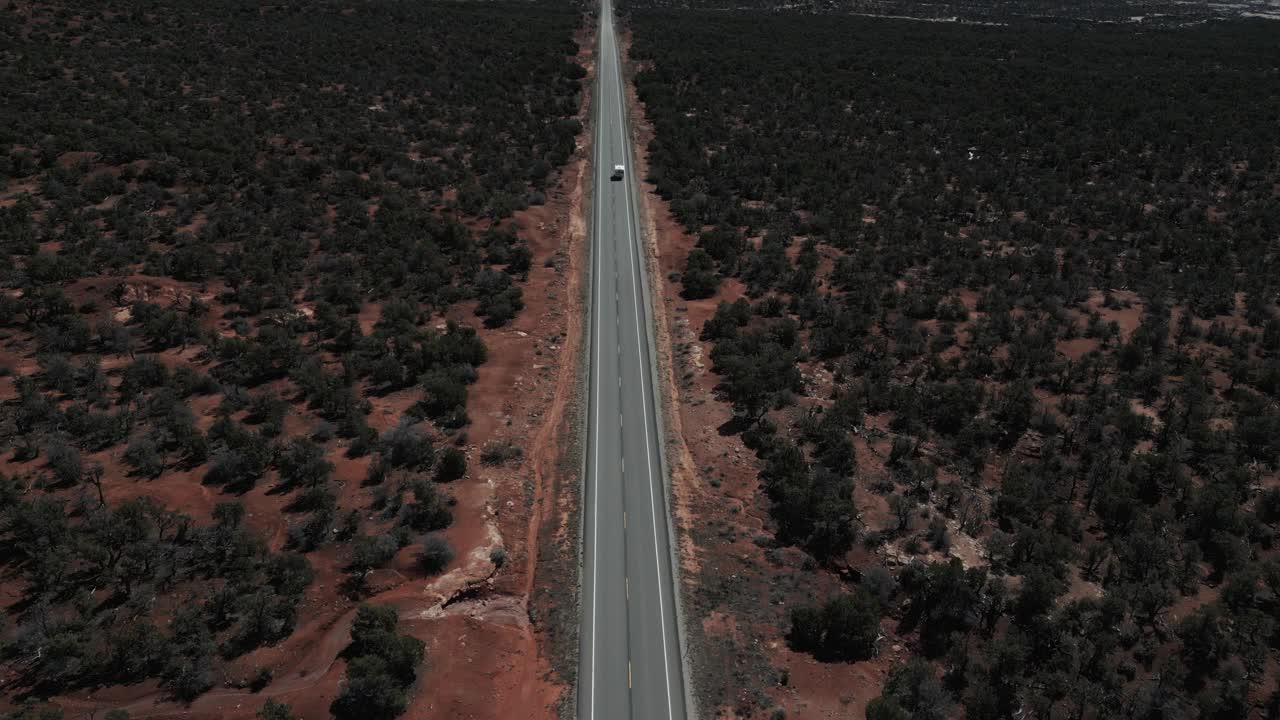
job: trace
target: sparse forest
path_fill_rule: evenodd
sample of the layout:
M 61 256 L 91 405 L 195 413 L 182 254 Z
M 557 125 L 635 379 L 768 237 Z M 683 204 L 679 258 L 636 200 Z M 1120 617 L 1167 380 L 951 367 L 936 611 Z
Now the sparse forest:
M 632 3 L 628 9 L 636 87 L 652 131 L 648 177 L 695 243 L 677 283 L 686 302 L 719 304 L 695 334 L 708 345 L 719 396 L 735 413 L 724 429 L 756 453 L 759 482 L 755 502 L 769 518 L 766 561 L 703 561 L 756 579 L 770 604 L 724 579 L 703 578 L 694 593 L 697 617 L 737 613 L 737 628 L 767 626 L 793 650 L 826 662 L 865 662 L 905 648 L 865 713 L 871 719 L 1279 718 L 1280 562 L 1275 542 L 1280 516 L 1280 220 L 1280 52 L 1274 25 L 1255 20 L 1149 32 L 1037 22 L 997 28 L 850 18 L 658 11 Z M 761 680 L 739 666 L 699 682 L 711 703 L 763 718 L 788 691 L 785 670 Z M 792 565 L 787 547 L 802 548 L 808 560 Z M 709 532 L 703 550 L 725 540 Z
M 2 708 L 7 703 L 156 680 L 167 697 L 188 702 L 216 685 L 261 689 L 273 680 L 267 665 L 241 684 L 244 656 L 290 637 L 303 608 L 368 596 L 368 579 L 400 557 L 399 571 L 424 577 L 444 571 L 454 551 L 433 533 L 449 526 L 455 514 L 448 484 L 467 475 L 468 392 L 488 354 L 479 327 L 501 328 L 518 315 L 532 256 L 511 215 L 545 200 L 549 182 L 575 149 L 583 68 L 574 61 L 581 10 L 567 3 L 335 2 L 19 2 L 0 0 L 0 524 Z M 393 649 L 352 650 L 345 692 L 332 709 L 342 717 L 393 716 L 404 710 L 423 650 L 419 641 L 394 635 L 394 616 L 370 630 Z M 394 418 L 370 417 L 376 400 L 408 394 Z M 272 703 L 263 717 L 291 717 L 288 707 Z

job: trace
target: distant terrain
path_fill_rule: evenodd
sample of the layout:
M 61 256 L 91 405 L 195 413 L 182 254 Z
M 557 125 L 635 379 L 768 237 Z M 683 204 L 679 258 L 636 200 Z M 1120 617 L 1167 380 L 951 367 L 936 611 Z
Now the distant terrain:
M 782 0 L 645 0 L 644 5 L 652 8 L 729 11 L 751 10 L 793 14 L 844 14 L 970 24 L 1002 25 L 1022 21 L 1065 21 L 1074 24 L 1118 24 L 1148 27 L 1190 26 L 1217 19 L 1252 17 L 1280 20 L 1280 4 L 1273 0 L 1242 0 L 1235 2 L 1212 0 L 1093 0 L 1063 2 L 1059 0 L 957 0 L 950 2 L 927 0 L 800 0 L 789 2 Z
M 1280 116 L 1280 50 L 1275 23 L 1255 18 L 1159 28 L 1035 20 L 1004 12 L 997 27 L 785 12 L 696 12 L 631 1 L 632 63 L 666 293 L 679 426 L 689 456 L 677 481 L 687 537 L 685 565 L 695 681 L 706 712 L 742 717 L 998 718 L 1277 718 L 1280 596 L 1280 245 L 1280 156 L 1273 119 Z
M 566 315 L 546 309 L 568 261 L 560 244 L 569 210 L 558 178 L 576 152 L 584 68 L 578 61 L 581 10 L 568 4 L 420 2 L 36 2 L 0 0 L 0 608 L 0 709 L 50 700 L 70 717 L 115 709 L 149 716 L 248 717 L 277 695 L 304 717 L 393 717 L 415 702 L 456 709 L 454 689 L 439 676 L 457 657 L 482 670 L 502 652 L 521 653 L 538 684 L 552 676 L 536 664 L 528 614 L 525 578 L 530 485 L 507 470 L 535 449 L 522 414 L 544 399 L 535 363 L 541 343 L 556 344 Z M 494 625 L 474 609 L 465 629 L 443 607 L 496 586 L 508 613 Z M 458 632 L 495 639 L 468 652 L 455 647 Z M 497 691 L 480 685 L 464 707 L 487 707 Z M 545 692 L 523 686 L 526 718 Z M 398 608 L 394 611 L 355 609 L 363 602 Z M 504 360 L 488 371 L 494 345 Z

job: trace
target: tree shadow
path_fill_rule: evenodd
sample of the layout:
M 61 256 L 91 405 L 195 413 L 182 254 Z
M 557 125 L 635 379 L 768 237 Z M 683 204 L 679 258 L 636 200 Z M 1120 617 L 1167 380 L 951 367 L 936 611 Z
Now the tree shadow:
M 721 436 L 729 436 L 742 434 L 748 430 L 754 425 L 754 421 L 748 418 L 742 416 L 734 415 L 727 421 L 721 424 L 717 429 Z

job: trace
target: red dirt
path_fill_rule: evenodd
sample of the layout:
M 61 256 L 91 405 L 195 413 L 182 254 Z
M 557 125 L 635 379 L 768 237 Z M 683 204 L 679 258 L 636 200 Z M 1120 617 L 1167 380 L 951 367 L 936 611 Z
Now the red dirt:
M 1121 342 L 1127 341 L 1132 331 L 1136 329 L 1141 319 L 1142 303 L 1135 292 L 1126 290 L 1112 291 L 1111 295 L 1122 305 L 1129 306 L 1117 309 L 1111 309 L 1103 306 L 1103 294 L 1098 292 L 1093 293 L 1086 305 L 1097 311 L 1105 322 L 1115 321 L 1119 325 Z

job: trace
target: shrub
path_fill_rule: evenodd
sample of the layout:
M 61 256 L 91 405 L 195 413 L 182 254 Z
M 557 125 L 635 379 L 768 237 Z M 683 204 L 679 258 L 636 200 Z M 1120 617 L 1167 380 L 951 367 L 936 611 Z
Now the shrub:
M 439 482 L 451 482 L 461 478 L 465 475 L 467 468 L 467 461 L 465 453 L 461 449 L 454 447 L 448 447 L 441 454 L 436 469 L 435 479 Z
M 363 536 L 356 538 L 352 548 L 352 557 L 349 566 L 349 570 L 354 573 L 361 573 L 384 566 L 393 559 L 399 549 L 399 544 L 394 536 L 386 533 L 374 536 Z
M 383 454 L 392 467 L 420 470 L 430 466 L 434 458 L 434 450 L 430 440 L 425 433 L 406 422 L 402 422 L 387 432 L 381 439 Z
M 324 448 L 309 438 L 298 437 L 291 440 L 275 463 L 284 486 L 302 486 L 311 487 L 324 483 L 328 478 L 335 467 L 324 458 Z
M 503 547 L 495 546 L 490 551 L 489 556 L 490 560 L 496 567 L 500 568 L 505 564 L 507 557 L 506 551 Z
M 336 431 L 334 427 L 331 423 L 322 420 L 315 425 L 311 433 L 311 438 L 318 443 L 325 444 L 334 438 Z
M 290 707 L 273 699 L 268 699 L 262 709 L 258 711 L 257 716 L 258 720 L 299 720 L 298 716 L 294 715 Z
M 258 669 L 250 683 L 249 687 L 254 693 L 259 692 L 267 687 L 273 681 L 273 673 L 272 668 L 262 667 Z M 274 704 L 280 707 L 284 707 L 287 714 L 287 706 L 282 706 L 269 699 L 267 705 L 262 709 L 267 711 L 267 706 Z M 288 714 L 284 715 L 270 716 L 267 717 L 288 718 Z M 258 715 L 260 718 L 264 716 L 261 711 Z
M 487 465 L 501 465 L 510 460 L 522 458 L 523 454 L 523 449 L 508 441 L 501 441 L 491 440 L 485 444 L 481 452 L 481 462 Z
M 683 288 L 680 296 L 688 300 L 693 300 L 709 298 L 715 295 L 720 283 L 720 278 L 714 269 L 714 261 L 703 249 L 696 248 L 690 252 L 686 262 L 686 267 L 681 277 Z
M 243 492 L 252 488 L 266 469 L 257 457 L 252 454 L 230 449 L 224 449 L 215 453 L 204 479 L 205 483 L 224 487 L 231 492 Z
M 420 480 L 414 482 L 412 486 L 414 501 L 402 508 L 402 523 L 415 531 L 425 532 L 443 529 L 452 523 L 452 516 L 448 498 L 429 483 Z
M 426 416 L 437 421 L 442 427 L 460 427 L 466 424 L 465 408 L 468 394 L 466 383 L 458 373 L 436 368 L 422 377 L 420 384 L 427 397 L 419 404 Z
M 793 609 L 791 615 L 791 627 L 788 637 L 789 645 L 796 651 L 808 652 L 823 662 L 867 660 L 876 654 L 876 642 L 879 635 L 880 608 L 877 602 L 864 592 L 858 592 L 852 595 L 838 595 L 819 607 L 801 607 Z
M 47 465 L 58 483 L 68 485 L 77 483 L 84 474 L 84 466 L 82 457 L 78 449 L 59 439 L 50 442 L 46 450 Z
M 405 688 L 399 685 L 389 672 L 385 661 L 376 656 L 358 656 L 348 662 L 347 675 L 339 695 L 331 704 L 330 711 L 337 720 L 382 720 L 396 717 L 402 714 L 407 706 L 407 696 Z
M 951 546 L 951 541 L 945 521 L 941 516 L 935 515 L 930 521 L 927 532 L 927 538 L 934 549 L 944 553 L 948 552 Z
M 454 558 L 454 552 L 447 540 L 439 534 L 433 533 L 424 537 L 422 543 L 422 550 L 418 557 L 419 567 L 425 572 L 433 575 L 442 572 Z
M 149 478 L 157 477 L 164 470 L 164 459 L 157 444 L 150 435 L 144 435 L 137 438 L 129 444 L 123 456 L 123 460 L 129 465 L 134 473 Z

